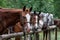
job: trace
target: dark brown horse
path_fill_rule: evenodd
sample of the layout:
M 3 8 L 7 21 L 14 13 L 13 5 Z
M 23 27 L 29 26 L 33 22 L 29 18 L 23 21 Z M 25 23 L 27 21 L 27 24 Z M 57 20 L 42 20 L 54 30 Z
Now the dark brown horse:
M 23 24 L 25 24 L 25 19 L 26 19 L 25 16 L 28 13 L 32 10 L 32 8 L 29 9 L 26 9 L 26 7 L 24 6 L 23 10 L 22 9 L 6 9 L 6 8 L 2 8 L 0 9 L 0 35 L 6 33 L 7 31 L 6 31 L 8 27 L 11 27 L 12 26 L 13 27 L 14 25 L 18 25 L 16 29 L 16 26 L 14 28 L 13 30 L 14 30 L 14 32 L 20 32 L 23 31 Z M 19 27 L 22 27 L 19 29 Z M 18 40 L 17 38 L 16 40 Z M 18 23 L 16 24 L 16 23 Z M 20 30 L 18 31 L 18 30 Z M 28 31 L 30 31 L 28 30 Z M 20 25 L 19 25 L 20 24 Z M 19 26 L 19 27 L 18 26 Z
M 22 10 L 16 9 L 0 9 L 0 35 L 3 34 L 6 29 L 7 28 L 14 25 L 19 21 L 20 21 L 20 17 Z
M 54 19 L 54 25 L 57 25 L 58 28 L 60 28 L 60 19 Z
M 41 12 L 39 11 L 40 12 L 33 11 L 35 12 L 31 14 L 31 18 L 30 23 L 31 21 L 32 30 L 34 33 L 33 32 L 34 38 L 34 40 L 39 40 L 39 33 L 38 32 L 36 33 L 34 32 L 39 30 L 37 29 L 40 29 L 39 24 L 40 17 L 39 16 Z

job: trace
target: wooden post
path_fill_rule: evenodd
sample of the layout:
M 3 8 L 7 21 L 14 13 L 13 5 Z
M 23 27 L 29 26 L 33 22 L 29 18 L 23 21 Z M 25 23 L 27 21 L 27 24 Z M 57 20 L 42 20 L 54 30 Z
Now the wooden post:
M 57 29 L 56 27 L 55 34 L 55 40 L 57 40 Z
M 24 31 L 24 40 L 26 40 L 26 35 Z
M 39 33 L 36 33 L 36 40 L 39 40 Z
M 31 40 L 32 40 L 32 34 L 30 34 L 30 36 Z
M 24 32 L 23 30 L 24 40 L 26 40 L 26 31 L 23 27 Z
M 43 31 L 43 40 L 46 39 L 46 33 L 47 32 Z
M 49 40 L 51 40 L 51 32 L 50 34 L 51 30 L 49 30 Z
M 0 35 L 0 40 L 3 40 L 1 36 Z
M 48 30 L 46 30 L 46 34 L 45 34 L 46 36 L 46 40 L 47 40 L 48 32 Z
M 43 40 L 44 40 L 44 30 L 43 32 Z

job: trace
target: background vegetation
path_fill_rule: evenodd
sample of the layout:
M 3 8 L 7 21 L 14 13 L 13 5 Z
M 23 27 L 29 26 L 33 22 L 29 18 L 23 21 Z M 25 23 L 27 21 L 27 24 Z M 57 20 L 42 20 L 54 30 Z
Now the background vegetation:
M 60 16 L 59 12 L 60 14 L 60 7 L 59 3 L 60 5 L 60 0 L 0 0 L 0 7 L 9 8 L 19 8 L 19 9 L 23 7 L 25 4 L 27 7 L 28 8 L 33 7 L 33 11 L 36 10 L 36 11 L 40 11 L 40 10 L 44 12 L 54 13 L 52 14 L 56 15 L 54 16 L 60 18 L 59 14 Z

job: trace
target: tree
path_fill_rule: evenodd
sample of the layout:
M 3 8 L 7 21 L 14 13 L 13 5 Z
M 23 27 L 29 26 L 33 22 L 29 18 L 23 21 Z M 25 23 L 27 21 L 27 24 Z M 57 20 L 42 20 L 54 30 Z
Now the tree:
M 54 2 L 55 6 L 54 4 L 55 10 L 55 15 L 60 18 L 60 0 L 54 0 Z
M 26 5 L 28 8 L 33 7 L 33 11 L 36 10 L 36 11 L 40 11 L 52 13 L 59 17 L 60 19 L 59 12 L 60 14 L 60 9 L 59 11 L 60 5 L 58 4 L 60 4 L 59 0 L 2 0 L 4 1 L 0 0 L 0 5 L 1 7 L 14 8 L 24 8 L 22 7 Z

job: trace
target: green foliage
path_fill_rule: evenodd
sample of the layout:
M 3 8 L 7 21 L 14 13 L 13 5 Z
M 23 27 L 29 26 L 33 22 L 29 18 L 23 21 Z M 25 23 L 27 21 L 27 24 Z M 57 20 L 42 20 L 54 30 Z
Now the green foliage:
M 44 12 L 48 12 L 53 13 L 54 11 L 54 6 L 51 0 L 50 1 L 46 0 L 43 0 L 42 3 L 44 4 L 42 8 L 42 9 Z
M 54 0 L 55 2 L 54 3 L 55 11 L 55 15 L 59 17 L 60 19 L 60 0 Z
M 40 11 L 47 12 L 55 14 L 55 16 L 58 16 L 60 18 L 59 14 L 60 12 L 59 8 L 60 10 L 60 4 L 59 6 L 60 2 L 59 0 L 0 0 L 0 7 L 13 8 L 23 8 L 24 4 L 25 6 L 26 4 L 27 8 L 33 7 L 33 11 L 36 10 L 36 11 Z

